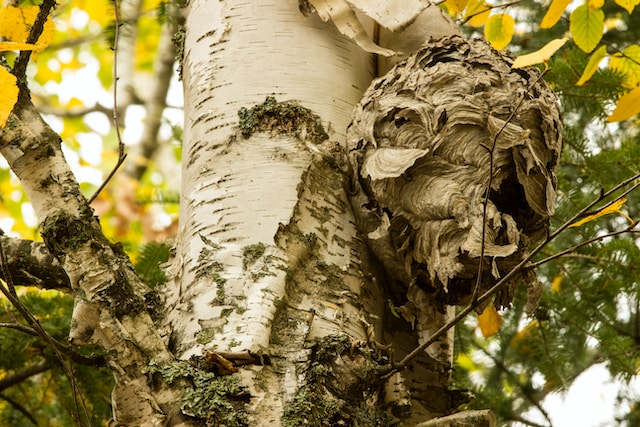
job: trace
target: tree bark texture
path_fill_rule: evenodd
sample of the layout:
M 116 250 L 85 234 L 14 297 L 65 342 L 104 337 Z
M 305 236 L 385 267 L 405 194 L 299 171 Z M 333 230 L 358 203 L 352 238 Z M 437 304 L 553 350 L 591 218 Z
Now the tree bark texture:
M 509 69 L 510 61 L 479 42 L 467 42 L 458 36 L 431 41 L 370 86 L 377 61 L 318 17 L 301 15 L 297 1 L 191 0 L 187 6 L 182 67 L 185 91 L 185 117 L 180 229 L 161 302 L 136 276 L 122 250 L 107 241 L 61 154 L 59 137 L 41 120 L 24 89 L 2 137 L 0 150 L 22 181 L 40 219 L 46 246 L 64 269 L 76 301 L 72 341 L 101 345 L 117 382 L 113 395 L 115 425 L 264 425 L 388 425 L 401 419 L 407 426 L 452 413 L 467 397 L 463 391 L 448 391 L 452 352 L 450 335 L 416 358 L 403 372 L 390 373 L 391 362 L 405 356 L 448 320 L 455 304 L 463 304 L 496 281 L 525 256 L 529 242 L 544 237 L 553 208 L 556 164 L 561 144 L 556 100 L 535 72 Z M 460 425 L 473 417 L 491 423 L 490 413 L 450 418 Z M 495 303 L 507 306 L 512 295 L 508 286 Z M 531 273 L 519 277 L 534 283 Z M 474 280 L 481 268 L 480 288 Z

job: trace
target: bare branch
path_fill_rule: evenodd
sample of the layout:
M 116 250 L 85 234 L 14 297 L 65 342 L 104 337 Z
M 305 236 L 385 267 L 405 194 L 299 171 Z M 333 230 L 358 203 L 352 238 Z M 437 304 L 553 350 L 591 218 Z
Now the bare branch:
M 38 14 L 31 28 L 29 36 L 27 38 L 26 43 L 35 44 L 40 37 L 44 29 L 44 25 L 50 14 L 52 9 L 56 6 L 56 0 L 44 0 L 41 4 Z M 19 80 L 23 78 L 31 55 L 31 51 L 25 51 L 20 51 L 20 53 L 14 64 L 12 72 Z
M 0 391 L 17 384 L 23 381 L 32 376 L 42 373 L 51 368 L 50 362 L 45 359 L 31 365 L 26 366 L 12 373 L 6 375 L 0 379 Z
M 629 233 L 640 233 L 640 230 L 635 229 L 639 222 L 634 222 L 634 223 L 623 229 L 597 236 L 579 243 L 571 247 L 536 262 L 531 263 L 528 268 L 536 268 L 555 259 L 571 255 L 580 248 L 605 239 Z
M 64 344 L 52 337 L 51 336 L 51 341 L 57 350 L 70 358 L 70 360 L 78 364 L 86 366 L 106 366 L 106 361 L 104 355 L 99 354 L 97 355 L 85 356 L 73 350 L 70 345 Z M 39 336 L 39 333 L 34 328 L 16 323 L 0 323 L 0 328 L 4 328 L 17 330 L 33 336 Z
M 154 77 L 153 84 L 149 91 L 149 96 L 144 99 L 146 114 L 144 121 L 144 128 L 139 143 L 133 146 L 133 160 L 128 163 L 126 173 L 134 179 L 139 180 L 147 168 L 146 160 L 152 158 L 159 146 L 158 135 L 164 110 L 167 106 L 167 96 L 175 63 L 176 49 L 173 39 L 178 27 L 178 15 L 175 5 L 168 4 L 172 11 L 163 26 L 158 47 L 157 57 L 154 67 Z
M 118 99 L 119 91 L 118 82 L 119 78 L 118 69 L 118 49 L 121 25 L 123 25 L 120 21 L 120 14 L 117 0 L 113 0 L 115 19 L 115 27 L 114 44 L 112 49 L 114 53 L 113 68 L 113 73 L 114 77 L 113 84 L 113 102 L 112 117 L 118 143 L 118 159 L 115 165 L 109 174 L 100 186 L 90 198 L 88 201 L 90 205 L 97 197 L 115 175 L 126 159 L 125 146 L 121 136 L 120 129 L 118 109 Z M 134 7 L 139 10 L 141 2 L 137 1 Z M 135 42 L 135 31 L 131 30 L 134 34 L 131 39 Z M 130 68 L 128 75 L 134 74 Z M 128 105 L 129 102 L 124 103 Z
M 36 426 L 38 426 L 38 422 L 22 405 L 9 397 L 2 395 L 0 395 L 0 399 L 2 399 L 9 403 L 12 407 L 24 415 L 30 422 Z

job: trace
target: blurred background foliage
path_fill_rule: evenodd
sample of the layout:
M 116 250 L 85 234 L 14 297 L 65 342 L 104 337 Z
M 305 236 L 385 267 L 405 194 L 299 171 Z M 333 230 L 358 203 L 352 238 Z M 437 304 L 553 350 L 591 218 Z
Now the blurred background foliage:
M 455 387 L 471 389 L 477 397 L 468 407 L 493 408 L 501 425 L 549 426 L 552 422 L 542 403 L 549 394 L 565 392 L 580 374 L 600 363 L 623 385 L 618 396 L 618 411 L 610 424 L 634 426 L 640 422 L 639 392 L 623 386 L 635 377 L 640 366 L 640 253 L 637 235 L 630 233 L 584 246 L 563 257 L 541 265 L 537 270 L 544 287 L 543 298 L 533 317 L 524 315 L 525 294 L 522 288 L 513 308 L 500 313 L 502 320 L 498 333 L 485 339 L 473 317 L 456 328 L 456 362 L 453 374 Z M 162 39 L 177 32 L 180 18 L 168 2 L 157 0 L 122 1 L 119 64 L 118 113 L 129 155 L 127 164 L 92 203 L 108 237 L 123 244 L 140 274 L 151 287 L 165 280 L 157 265 L 169 257 L 166 240 L 176 235 L 182 110 L 180 91 L 172 62 L 169 75 L 157 80 L 158 70 L 177 52 Z M 117 162 L 117 139 L 112 117 L 114 15 L 112 2 L 105 0 L 78 0 L 60 3 L 53 16 L 57 30 L 50 47 L 37 55 L 29 70 L 30 86 L 35 103 L 64 141 L 65 153 L 89 198 Z M 591 56 L 570 41 L 548 61 L 547 81 L 559 95 L 565 121 L 565 148 L 559 174 L 558 208 L 551 227 L 556 228 L 595 198 L 640 169 L 637 119 L 611 124 L 605 121 L 620 96 L 629 90 L 629 76 L 607 66 L 607 60 L 583 86 L 576 86 Z M 80 390 L 76 395 L 52 350 L 26 331 L 18 313 L 6 300 L 0 298 L 0 425 L 73 426 L 80 398 L 87 407 L 93 425 L 108 425 L 111 379 L 107 368 L 71 363 Z M 572 3 L 556 25 L 548 29 L 538 28 L 550 2 L 526 0 L 504 2 L 475 0 L 469 2 L 459 1 L 454 12 L 470 35 L 481 34 L 485 20 L 479 15 L 463 17 L 465 6 L 486 10 L 485 15 L 505 13 L 514 17 L 515 25 L 509 49 L 515 56 L 537 50 L 550 41 L 568 35 L 570 10 L 582 2 Z M 19 183 L 3 162 L 0 166 L 0 226 L 8 235 L 39 240 L 37 222 Z M 21 300 L 53 337 L 65 343 L 74 302 L 64 291 L 28 289 L 18 289 Z M 612 0 L 606 0 L 602 6 L 606 25 L 602 42 L 609 55 L 619 54 L 640 41 L 640 12 L 629 13 Z M 541 259 L 598 235 L 628 227 L 628 221 L 619 215 L 608 215 L 564 232 L 544 249 Z M 622 210 L 635 219 L 640 219 L 640 198 L 632 192 Z M 157 107 L 157 93 L 163 99 L 155 132 L 150 119 L 152 107 Z M 32 1 L 4 2 L 1 6 L 38 4 Z M 93 349 L 76 349 L 88 355 Z M 11 53 L 4 54 L 11 63 Z
M 501 425 L 522 426 L 552 426 L 552 418 L 542 402 L 549 394 L 566 392 L 578 376 L 594 366 L 604 365 L 620 386 L 613 413 L 603 426 L 637 426 L 640 419 L 640 389 L 629 385 L 640 369 L 640 252 L 637 231 L 584 246 L 560 258 L 541 265 L 535 270 L 544 286 L 543 297 L 533 317 L 524 315 L 525 294 L 521 288 L 512 309 L 502 312 L 502 322 L 499 332 L 487 339 L 481 334 L 476 320 L 470 318 L 456 329 L 456 363 L 453 376 L 458 387 L 473 390 L 477 398 L 468 406 L 476 408 L 493 408 Z M 637 118 L 612 124 L 606 120 L 620 96 L 628 91 L 630 76 L 610 68 L 606 59 L 584 85 L 576 86 L 591 56 L 570 41 L 548 61 L 545 79 L 559 95 L 565 124 L 563 157 L 558 175 L 558 205 L 551 227 L 553 231 L 605 191 L 640 171 L 640 149 Z M 509 48 L 516 55 L 538 50 L 550 41 L 569 34 L 569 12 L 583 2 L 573 2 L 556 25 L 548 30 L 538 26 L 550 3 L 524 0 L 510 3 L 509 7 L 499 11 L 512 14 L 516 20 L 516 30 Z M 628 48 L 637 46 L 640 39 L 639 11 L 630 14 L 613 1 L 606 0 L 602 8 L 605 14 L 605 30 L 601 43 L 610 55 L 619 55 Z M 629 221 L 620 215 L 607 215 L 577 227 L 567 229 L 544 249 L 538 261 L 594 237 L 629 227 Z M 635 192 L 628 195 L 628 200 L 622 209 L 636 221 L 640 219 L 640 198 Z M 599 207 L 621 195 L 623 190 L 602 202 Z M 635 58 L 629 57 L 630 64 L 640 67 Z M 584 393 L 600 394 L 600 387 Z M 466 26 L 471 35 L 479 29 Z

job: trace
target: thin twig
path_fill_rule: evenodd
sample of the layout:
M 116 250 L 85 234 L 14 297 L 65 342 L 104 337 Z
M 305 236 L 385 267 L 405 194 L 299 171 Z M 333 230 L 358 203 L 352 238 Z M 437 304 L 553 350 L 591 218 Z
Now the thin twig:
M 615 231 L 598 236 L 592 238 L 577 244 L 557 253 L 547 257 L 539 261 L 534 262 L 529 265 L 528 268 L 533 269 L 558 258 L 566 256 L 571 253 L 582 247 L 586 246 L 592 243 L 603 240 L 609 237 L 614 237 L 621 234 L 630 233 L 640 233 L 640 230 L 635 230 L 635 228 L 638 224 L 638 221 L 633 223 L 624 229 Z
M 7 396 L 3 395 L 0 394 L 0 399 L 4 400 L 8 403 L 15 409 L 19 412 L 23 414 L 31 423 L 37 427 L 38 423 L 36 419 L 26 410 L 26 408 L 16 401 L 11 398 Z
M 551 421 L 549 415 L 541 405 L 540 401 L 533 396 L 533 393 L 521 384 L 516 373 L 512 372 L 502 361 L 497 358 L 487 350 L 474 341 L 471 343 L 481 352 L 491 359 L 495 366 L 513 380 L 517 384 L 526 400 L 530 402 L 546 419 L 551 426 Z
M 481 236 L 481 250 L 477 276 L 471 299 L 471 304 L 474 304 L 480 288 L 482 280 L 484 255 L 485 253 L 487 216 L 487 208 L 493 180 L 494 156 L 498 138 L 513 119 L 527 97 L 527 95 L 550 69 L 545 69 L 535 80 L 524 93 L 522 97 L 510 114 L 494 137 L 489 152 L 489 176 L 484 198 L 483 203 L 482 231 Z
M 59 351 L 69 357 L 75 363 L 86 366 L 106 366 L 106 360 L 104 356 L 100 354 L 88 356 L 83 355 L 75 351 L 68 345 L 66 345 L 51 337 L 54 344 Z M 16 323 L 10 323 L 4 322 L 0 324 L 0 328 L 12 329 L 34 336 L 39 336 L 38 332 L 34 329 L 28 326 Z
M 89 199 L 88 202 L 90 204 L 94 201 L 114 176 L 126 159 L 125 146 L 121 136 L 118 113 L 118 107 L 117 90 L 119 77 L 118 76 L 118 46 L 121 24 L 120 20 L 117 0 L 113 0 L 115 21 L 114 36 L 114 43 L 112 49 L 113 53 L 113 73 L 114 77 L 113 86 L 113 102 L 112 117 L 118 143 L 118 158 L 117 163 L 100 186 Z
M 476 16 L 484 13 L 488 13 L 494 9 L 505 9 L 510 6 L 515 5 L 521 2 L 523 0 L 515 0 L 502 4 L 496 5 L 492 5 L 484 9 L 479 10 L 465 17 L 461 22 L 462 25 L 466 24 L 469 21 Z
M 56 340 L 41 326 L 39 322 L 27 308 L 22 303 L 17 296 L 13 284 L 11 272 L 9 271 L 4 253 L 4 244 L 0 238 L 0 262 L 6 284 L 6 288 L 0 281 L 0 291 L 20 314 L 27 323 L 39 337 L 45 341 L 53 350 L 68 377 L 73 390 L 74 398 L 80 394 L 80 390 L 71 368 L 58 347 Z M 86 419 L 91 427 L 91 421 L 84 401 L 81 396 L 82 405 Z
M 0 324 L 0 328 L 11 329 L 13 329 L 30 335 L 37 336 L 38 336 L 38 334 L 34 329 L 27 326 L 16 323 L 11 323 L 3 322 L 1 323 Z
M 0 291 L 9 301 L 33 330 L 37 333 L 37 335 L 47 343 L 53 350 L 57 358 L 60 362 L 72 386 L 74 396 L 77 396 L 80 392 L 79 387 L 76 381 L 71 367 L 58 348 L 55 341 L 51 335 L 42 327 L 37 319 L 33 315 L 9 289 L 0 283 Z M 84 414 L 91 426 L 91 423 L 88 411 L 83 401 L 83 406 Z M 2 244 L 0 241 L 0 247 Z
M 52 9 L 56 6 L 56 0 L 43 0 L 40 6 L 40 9 L 32 26 L 29 35 L 26 40 L 26 43 L 31 44 L 36 44 L 44 29 L 44 25 L 47 20 L 48 19 Z M 15 62 L 12 71 L 13 75 L 20 80 L 25 76 L 27 66 L 31 56 L 31 51 L 27 50 L 22 50 Z
M 18 369 L 11 373 L 6 373 L 3 378 L 0 379 L 0 391 L 16 385 L 35 375 L 37 375 L 52 368 L 50 361 L 51 360 L 43 359 L 35 363 L 31 364 Z

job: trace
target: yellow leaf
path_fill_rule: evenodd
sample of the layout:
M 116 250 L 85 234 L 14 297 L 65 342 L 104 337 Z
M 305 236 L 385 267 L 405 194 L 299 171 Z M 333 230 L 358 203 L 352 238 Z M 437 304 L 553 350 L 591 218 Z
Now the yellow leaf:
M 102 26 L 106 25 L 113 21 L 114 17 L 113 4 L 103 1 L 87 0 L 77 2 L 78 8 L 82 10 L 88 14 L 91 20 L 95 21 Z
M 567 37 L 559 39 L 555 39 L 548 43 L 537 51 L 516 58 L 511 68 L 520 68 L 541 63 L 544 63 L 568 41 Z
M 562 275 L 559 275 L 555 276 L 552 282 L 551 287 L 552 292 L 559 292 L 561 288 L 562 283 L 564 276 Z
M 640 113 L 640 86 L 631 90 L 631 91 L 620 97 L 612 114 L 607 118 L 607 122 L 614 122 L 626 120 Z
M 464 16 L 470 26 L 479 27 L 484 26 L 487 21 L 489 17 L 491 8 L 492 6 L 483 0 L 470 0 L 468 5 Z
M 11 42 L 25 43 L 28 37 L 32 26 L 39 12 L 39 6 L 33 6 L 24 7 L 7 7 L 0 10 L 0 35 Z M 36 44 L 36 49 L 41 50 L 49 44 L 53 36 L 54 30 L 54 24 L 49 17 L 44 25 L 43 31 Z M 5 50 L 16 50 L 15 48 Z M 31 50 L 29 49 L 18 49 L 21 50 Z
M 485 26 L 484 31 L 485 37 L 493 47 L 495 50 L 502 50 L 507 46 L 513 37 L 515 24 L 514 20 L 509 14 L 495 14 L 490 16 Z
M 617 4 L 626 10 L 630 15 L 634 9 L 639 3 L 640 5 L 640 1 L 636 0 L 615 0 L 616 5 Z
M 444 4 L 448 12 L 453 16 L 454 16 L 462 12 L 467 6 L 468 0 L 445 0 Z
M 534 319 L 525 326 L 524 328 L 514 335 L 510 341 L 509 346 L 513 349 L 524 355 L 527 355 L 531 353 L 533 349 L 528 341 L 531 338 L 532 334 L 536 333 L 540 325 L 538 320 Z
M 0 96 L 0 128 L 4 127 L 9 116 L 10 115 L 17 100 L 19 91 L 16 78 L 3 67 L 0 66 L 0 92 L 3 96 Z
M 84 106 L 84 104 L 80 99 L 76 97 L 72 97 L 69 101 L 66 106 L 66 109 L 71 109 L 75 107 L 80 107 Z
M 620 209 L 627 199 L 625 197 L 621 197 L 605 207 L 596 213 L 588 216 L 570 225 L 569 227 L 577 227 L 605 215 L 612 213 L 617 213 L 623 216 L 633 224 L 633 220 L 626 214 L 621 211 Z M 640 110 L 640 103 L 637 103 L 639 112 Z
M 547 11 L 540 24 L 540 28 L 544 29 L 553 27 L 558 21 L 562 15 L 566 8 L 571 2 L 571 0 L 552 0 L 548 10 Z
M 592 10 L 596 10 L 602 8 L 604 4 L 604 0 L 589 0 L 587 1 L 588 7 Z
M 483 336 L 486 338 L 495 334 L 499 331 L 502 322 L 502 318 L 493 305 L 488 305 L 484 310 L 478 317 L 478 326 L 481 331 Z
M 469 372 L 474 372 L 478 370 L 479 368 L 477 365 L 469 355 L 465 353 L 459 353 L 456 359 L 456 361 L 457 365 L 458 365 L 464 369 Z
M 606 55 L 606 46 L 603 45 L 594 52 L 591 56 L 584 70 L 582 75 L 576 84 L 576 86 L 581 86 L 585 84 L 593 75 L 597 70 L 599 65 Z
M 638 86 L 640 83 L 640 46 L 636 44 L 626 47 L 622 53 L 617 53 L 611 56 L 609 67 L 625 76 L 624 86 L 631 88 Z

